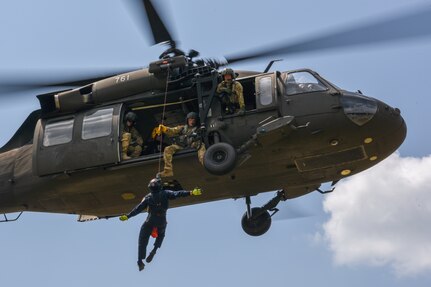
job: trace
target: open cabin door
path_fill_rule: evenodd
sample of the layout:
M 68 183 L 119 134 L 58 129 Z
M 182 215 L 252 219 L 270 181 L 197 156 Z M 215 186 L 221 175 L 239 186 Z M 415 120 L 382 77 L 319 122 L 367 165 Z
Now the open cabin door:
M 36 126 L 35 133 L 33 156 L 33 168 L 35 175 L 41 176 L 58 173 L 66 173 L 72 171 L 106 165 L 113 164 L 119 162 L 119 125 L 121 105 L 106 106 L 72 115 L 58 118 L 40 120 Z

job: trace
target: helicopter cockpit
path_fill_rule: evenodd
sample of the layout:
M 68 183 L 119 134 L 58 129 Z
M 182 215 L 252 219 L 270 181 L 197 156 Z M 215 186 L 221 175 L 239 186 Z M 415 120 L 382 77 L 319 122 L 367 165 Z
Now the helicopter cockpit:
M 323 82 L 307 71 L 297 71 L 299 72 L 283 73 L 280 75 L 285 85 L 286 93 L 288 95 L 324 91 L 328 90 L 328 88 Z

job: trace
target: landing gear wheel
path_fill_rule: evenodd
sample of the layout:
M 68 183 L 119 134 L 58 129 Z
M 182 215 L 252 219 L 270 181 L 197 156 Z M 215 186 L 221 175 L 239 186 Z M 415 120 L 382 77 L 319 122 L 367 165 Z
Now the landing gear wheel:
M 242 227 L 245 232 L 249 235 L 254 236 L 258 236 L 262 235 L 268 231 L 271 225 L 271 217 L 268 211 L 264 211 L 259 207 L 255 207 L 251 209 L 251 218 L 248 218 L 247 213 L 247 211 L 243 216 L 241 222 Z M 257 213 L 261 213 L 259 216 L 255 217 L 252 215 Z
M 217 143 L 209 147 L 204 156 L 204 165 L 208 172 L 212 174 L 219 175 L 223 175 L 228 173 L 233 170 L 235 166 L 237 157 L 236 152 L 232 145 L 223 142 L 221 143 Z

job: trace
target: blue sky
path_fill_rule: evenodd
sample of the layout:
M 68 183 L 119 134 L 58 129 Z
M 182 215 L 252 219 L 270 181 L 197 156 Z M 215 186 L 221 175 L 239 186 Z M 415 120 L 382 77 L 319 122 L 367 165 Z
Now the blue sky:
M 367 47 L 359 47 L 288 57 L 273 67 L 279 71 L 305 67 L 313 69 L 332 82 L 348 90 L 357 90 L 400 108 L 408 126 L 408 135 L 398 154 L 370 171 L 342 182 L 337 191 L 327 197 L 314 193 L 280 205 L 281 209 L 303 209 L 315 216 L 289 220 L 276 220 L 268 233 L 258 239 L 247 236 L 240 227 L 240 219 L 245 208 L 243 200 L 229 200 L 169 210 L 167 237 L 162 248 L 155 259 L 142 274 L 136 267 L 137 236 L 145 214 L 123 223 L 115 219 L 77 224 L 75 216 L 65 215 L 25 213 L 18 222 L 0 225 L 0 285 L 9 287 L 42 284 L 46 286 L 135 286 L 146 284 L 201 286 L 240 285 L 256 286 L 277 284 L 296 286 L 326 285 L 339 286 L 428 286 L 431 282 L 430 243 L 431 235 L 425 227 L 431 217 L 431 197 L 425 192 L 431 190 L 430 159 L 431 134 L 427 116 L 431 103 L 429 72 L 431 64 L 431 38 Z M 35 95 L 43 91 L 5 92 L 1 83 L 22 81 L 21 77 L 50 80 L 67 70 L 87 72 L 107 69 L 145 66 L 162 52 L 162 46 L 150 47 L 146 38 L 141 35 L 132 18 L 132 14 L 120 0 L 38 0 L 17 0 L 0 2 L 0 121 L 1 125 L 0 144 L 6 143 L 29 113 L 39 107 Z M 268 0 L 263 2 L 190 0 L 161 2 L 167 8 L 173 28 L 184 49 L 196 49 L 205 57 L 216 57 L 286 39 L 294 39 L 386 15 L 402 12 L 423 5 L 431 5 L 430 1 L 397 0 L 329 1 L 294 1 Z M 268 59 L 232 66 L 238 69 L 264 70 Z M 251 200 L 257 206 L 272 194 L 263 194 Z M 377 211 L 368 209 L 369 202 L 378 206 Z

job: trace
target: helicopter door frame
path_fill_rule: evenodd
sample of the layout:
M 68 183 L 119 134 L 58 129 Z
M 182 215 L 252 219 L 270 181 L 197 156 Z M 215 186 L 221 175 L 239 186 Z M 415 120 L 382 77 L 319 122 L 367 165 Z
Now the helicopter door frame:
M 119 143 L 117 139 L 119 138 L 119 115 L 122 104 L 115 104 L 96 108 L 75 114 L 56 118 L 44 119 L 38 121 L 35 131 L 35 143 L 33 147 L 33 170 L 35 175 L 41 176 L 59 173 L 67 173 L 80 170 L 115 164 L 119 162 Z
M 256 103 L 256 109 L 259 110 L 271 108 L 278 108 L 278 98 L 276 81 L 277 79 L 277 73 L 275 72 L 273 73 L 269 73 L 258 76 L 255 79 Z

